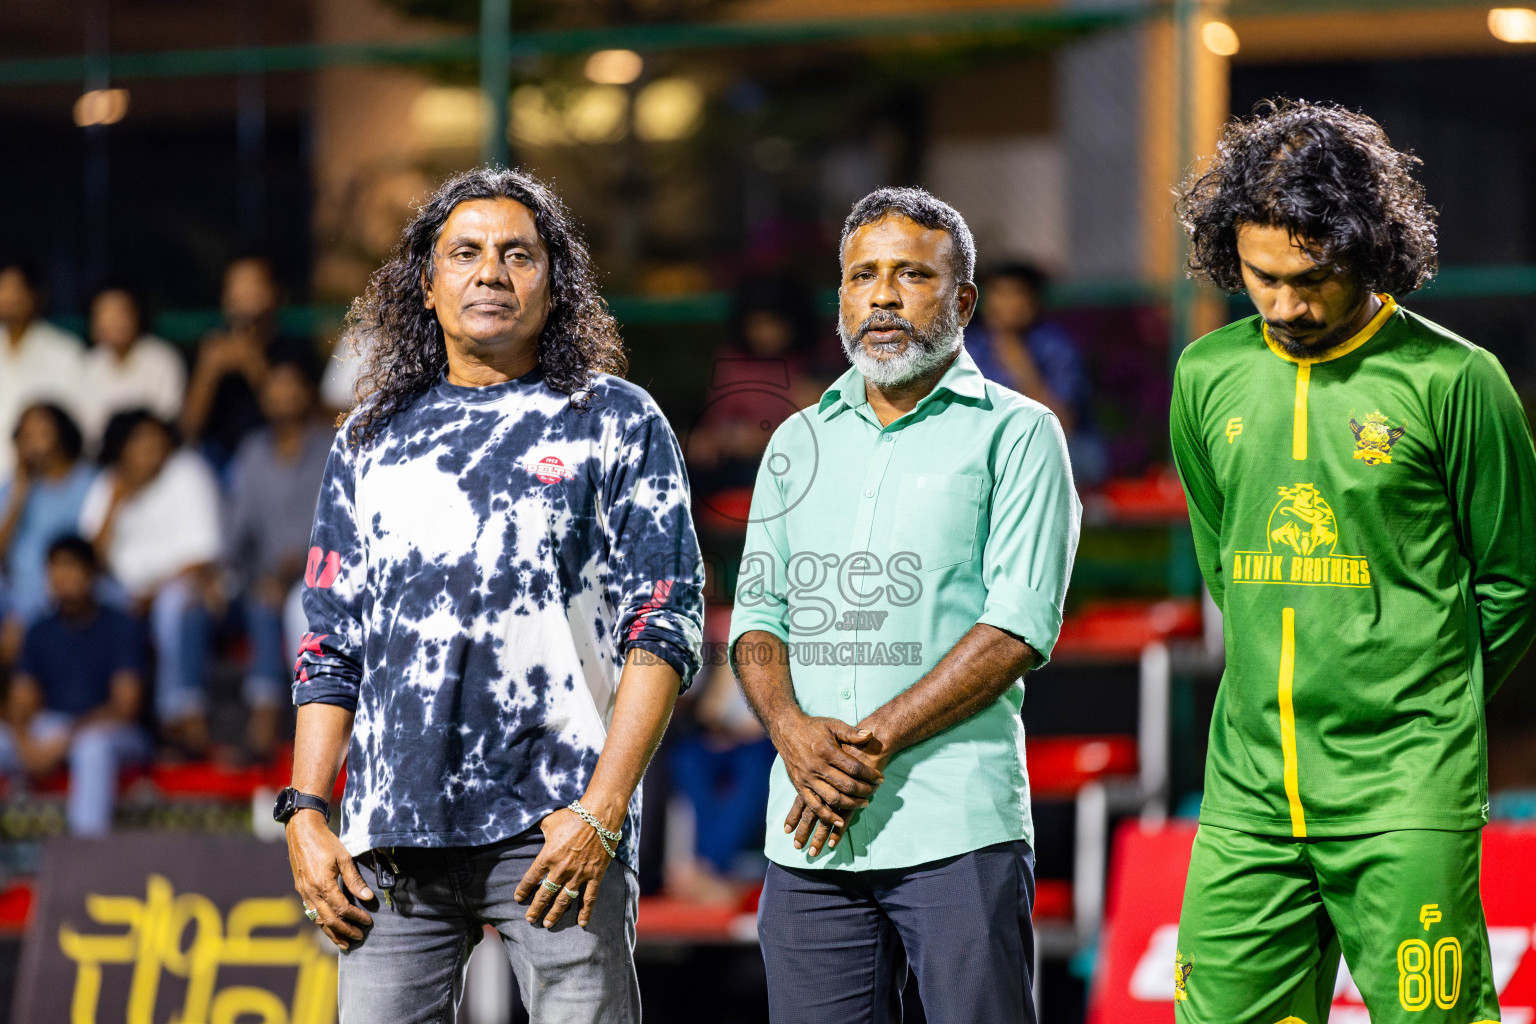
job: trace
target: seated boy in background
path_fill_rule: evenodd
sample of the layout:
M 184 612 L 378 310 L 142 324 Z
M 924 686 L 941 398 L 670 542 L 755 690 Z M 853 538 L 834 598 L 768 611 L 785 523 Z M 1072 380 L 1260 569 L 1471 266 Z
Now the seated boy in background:
M 138 623 L 123 613 L 98 604 L 93 594 L 99 567 L 93 546 L 75 535 L 54 540 L 48 551 L 47 577 L 55 609 L 30 625 L 7 699 L 6 727 L 0 727 L 0 773 L 43 777 L 53 773 L 67 759 L 71 773 L 66 817 L 72 835 L 97 836 L 109 833 L 120 765 L 147 758 L 150 744 L 138 723 L 142 694 L 144 642 Z

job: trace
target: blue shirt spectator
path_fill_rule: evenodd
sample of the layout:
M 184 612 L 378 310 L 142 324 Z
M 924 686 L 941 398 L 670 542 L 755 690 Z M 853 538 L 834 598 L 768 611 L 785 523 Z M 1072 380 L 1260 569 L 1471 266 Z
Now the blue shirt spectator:
M 1038 322 L 1024 332 L 1022 338 L 1024 346 L 1035 365 L 1041 383 L 1073 414 L 1074 426 L 1080 425 L 1087 410 L 1091 389 L 1081 353 L 1072 337 L 1061 326 L 1048 322 Z M 1017 379 L 1004 365 L 997 350 L 998 345 L 994 334 L 984 326 L 979 329 L 967 330 L 965 347 L 985 377 L 1018 391 L 1013 382 Z
M 36 680 L 41 690 L 43 710 L 81 717 L 110 702 L 113 677 L 121 672 L 143 675 L 145 638 L 140 624 L 125 614 L 109 607 L 94 605 L 83 615 L 69 615 L 57 610 L 44 615 L 28 629 L 17 671 Z
M 1103 478 L 1107 470 L 1105 452 L 1092 423 L 1092 387 L 1082 352 L 1073 338 L 1063 328 L 1042 318 L 1042 293 L 1046 278 L 1041 269 L 1022 262 L 1000 265 L 983 278 L 979 323 L 966 331 L 966 348 L 982 375 L 1045 405 L 1055 413 L 1068 440 L 1074 478 L 1079 483 L 1093 483 Z
M 30 622 L 48 608 L 46 565 L 48 546 L 59 537 L 75 532 L 85 495 L 96 473 L 80 461 L 83 436 L 71 417 L 58 405 L 44 403 L 28 407 L 22 414 L 14 434 L 17 470 L 12 480 L 0 486 L 0 544 L 12 612 Z
M 17 778 L 49 776 L 67 761 L 69 769 L 68 825 L 74 835 L 99 836 L 110 831 L 120 766 L 148 757 L 148 738 L 137 724 L 142 694 L 144 639 L 136 622 L 120 612 L 100 605 L 94 595 L 99 565 L 92 545 L 76 535 L 54 540 L 46 554 L 48 583 L 55 609 L 31 626 L 6 697 L 6 717 L 0 728 L 0 772 Z

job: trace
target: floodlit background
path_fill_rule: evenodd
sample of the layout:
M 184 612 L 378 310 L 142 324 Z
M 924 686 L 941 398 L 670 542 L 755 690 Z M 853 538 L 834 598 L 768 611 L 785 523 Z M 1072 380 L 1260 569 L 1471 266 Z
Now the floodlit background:
M 632 378 L 654 394 L 685 444 L 711 580 L 709 639 L 724 640 L 752 471 L 770 425 L 811 400 L 843 367 L 833 331 L 837 231 L 851 203 L 881 184 L 921 184 L 960 209 L 975 230 L 986 294 L 995 269 L 1018 263 L 1043 273 L 1043 318 L 1074 358 L 1055 384 L 1074 412 L 1074 454 L 1087 515 L 1062 643 L 1050 668 L 1030 678 L 1025 707 L 1038 834 L 1039 1001 L 1047 1023 L 1082 1021 L 1100 946 L 1111 835 L 1117 822 L 1193 815 L 1197 811 L 1207 723 L 1220 669 L 1220 626 L 1203 600 L 1166 437 L 1170 365 L 1185 342 L 1252 309 L 1182 281 L 1171 188 L 1231 117 L 1272 96 L 1336 101 L 1367 112 L 1424 161 L 1422 178 L 1440 215 L 1441 275 L 1407 305 L 1497 353 L 1530 408 L 1536 376 L 1536 9 L 1439 0 L 1172 0 L 877 0 L 0 0 L 0 267 L 25 267 L 0 280 L 0 318 L 19 331 L 18 288 L 51 324 L 104 346 L 111 329 L 87 317 L 106 286 L 137 295 L 142 331 L 165 340 L 196 387 L 209 346 L 227 339 L 242 280 L 299 374 L 291 404 L 248 386 L 243 421 L 216 396 L 210 409 L 163 411 L 221 484 L 223 550 L 202 560 L 212 625 L 197 683 L 210 695 L 206 737 L 160 732 L 146 760 L 120 777 L 114 832 L 152 841 L 130 893 L 149 907 L 143 876 L 159 871 L 182 893 L 176 872 L 204 836 L 248 836 L 248 857 L 284 860 L 261 821 L 285 773 L 292 718 L 244 683 L 277 637 L 289 663 L 297 640 L 228 609 L 268 604 L 281 619 L 284 591 L 304 574 L 303 552 L 252 568 L 233 550 L 238 446 L 262 429 L 314 431 L 348 401 L 347 361 L 332 350 L 344 313 L 435 181 L 486 159 L 511 162 L 551 180 L 585 228 L 630 352 Z M 751 919 L 761 874 L 762 782 L 770 756 L 722 667 L 705 673 L 683 703 L 647 780 L 640 976 L 649 1020 L 766 1021 L 764 990 Z M 79 986 L 84 968 L 44 926 L 121 933 L 34 884 L 67 837 L 67 773 L 10 781 L 0 824 L 0 989 Z M 1489 709 L 1494 817 L 1536 813 L 1536 673 L 1528 663 Z M 476 958 L 465 1011 L 474 1023 L 520 1019 L 502 960 Z M 79 377 L 56 398 L 84 427 L 82 466 L 113 455 L 102 396 Z M 40 583 L 8 571 L 0 677 L 9 671 Z M 289 976 L 280 1019 L 258 1008 L 230 1020 L 325 1020 L 326 999 L 296 996 Z M 98 1020 L 123 1020 L 129 965 L 108 960 Z M 159 1021 L 179 1005 L 187 965 L 163 949 Z M 741 397 L 744 381 L 783 389 L 776 401 Z M 993 290 L 1035 288 L 1015 267 Z

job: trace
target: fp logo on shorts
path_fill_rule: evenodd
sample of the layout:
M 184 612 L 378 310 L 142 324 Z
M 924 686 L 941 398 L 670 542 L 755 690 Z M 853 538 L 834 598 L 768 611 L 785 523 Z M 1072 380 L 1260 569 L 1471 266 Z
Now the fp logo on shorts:
M 1443 920 L 1443 916 L 1437 904 L 1427 904 L 1421 906 L 1419 917 L 1420 922 L 1424 925 L 1424 930 L 1428 931 L 1432 925 Z

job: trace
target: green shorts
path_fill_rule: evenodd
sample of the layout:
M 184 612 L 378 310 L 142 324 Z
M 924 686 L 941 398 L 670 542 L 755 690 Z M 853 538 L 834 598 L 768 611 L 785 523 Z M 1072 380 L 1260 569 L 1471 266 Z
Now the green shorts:
M 1341 950 L 1374 1024 L 1478 1024 L 1500 1020 L 1486 927 L 1479 891 L 1481 833 L 1420 830 L 1393 831 L 1359 837 L 1298 839 L 1262 836 L 1201 824 L 1194 843 L 1179 924 L 1175 979 L 1177 1024 L 1323 1024 L 1329 1017 Z

